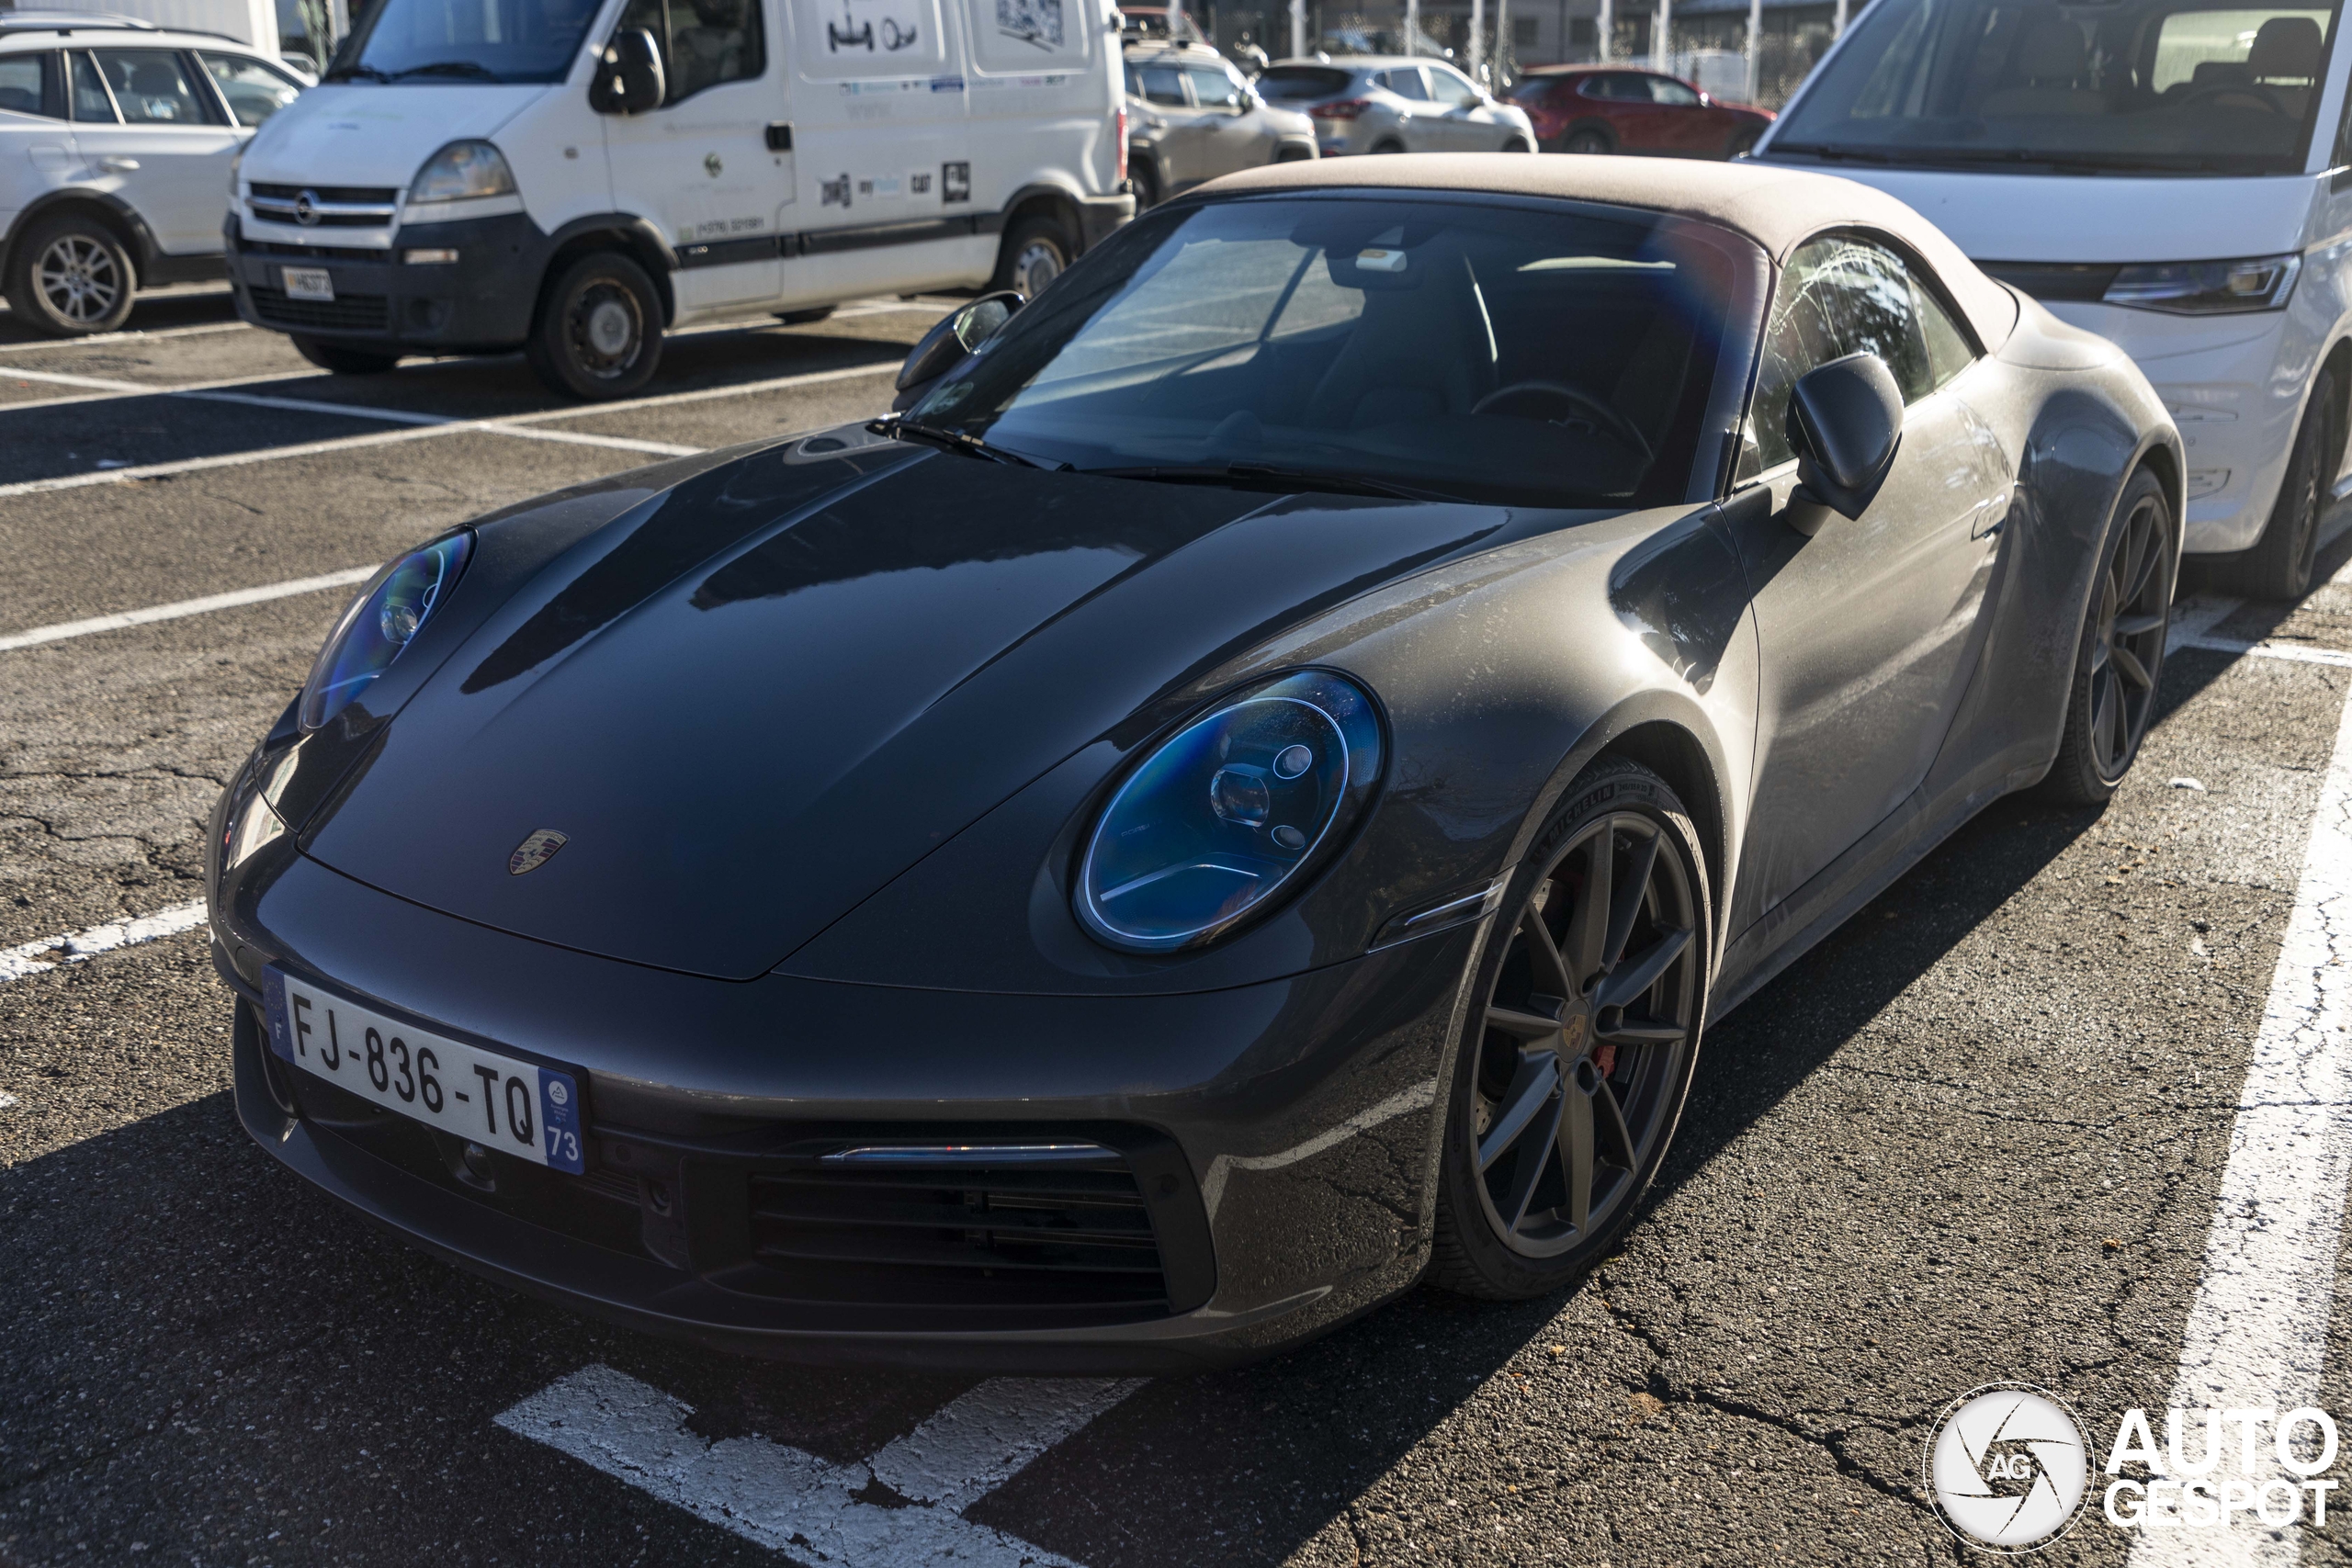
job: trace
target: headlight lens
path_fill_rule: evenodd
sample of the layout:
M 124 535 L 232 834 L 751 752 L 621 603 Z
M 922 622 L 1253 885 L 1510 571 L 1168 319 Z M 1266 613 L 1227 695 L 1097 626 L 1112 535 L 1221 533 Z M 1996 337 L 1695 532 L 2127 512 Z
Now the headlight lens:
M 423 165 L 411 186 L 407 199 L 413 204 L 478 198 L 514 194 L 517 188 L 511 171 L 502 153 L 490 141 L 460 141 L 445 146 Z
M 1086 847 L 1074 903 L 1082 923 L 1101 941 L 1134 952 L 1164 952 L 1204 945 L 1234 930 L 1339 845 L 1373 795 L 1384 761 L 1380 725 L 1371 698 L 1355 683 L 1324 671 L 1301 671 L 1227 699 L 1162 743 L 1131 772 L 1103 811 Z
M 303 691 L 300 718 L 305 730 L 316 729 L 347 707 L 398 659 L 447 594 L 469 559 L 472 534 L 459 531 L 396 559 L 381 570 L 352 605 L 324 645 Z
M 2185 314 L 2234 313 L 2276 309 L 2285 306 L 2301 269 L 2300 253 L 2239 260 L 2126 265 L 2103 295 L 2105 302 Z

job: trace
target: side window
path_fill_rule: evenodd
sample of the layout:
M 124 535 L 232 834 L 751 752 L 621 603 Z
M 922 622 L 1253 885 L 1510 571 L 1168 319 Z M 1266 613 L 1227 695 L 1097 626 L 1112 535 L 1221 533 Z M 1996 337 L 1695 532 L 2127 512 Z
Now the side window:
M 110 50 L 98 52 L 97 59 L 123 118 L 128 123 L 196 125 L 209 124 L 211 118 L 180 53 L 165 50 Z
M 1914 275 L 1909 277 L 1915 306 L 1924 337 L 1934 387 L 1941 387 L 1973 364 L 1975 356 L 1966 336 L 1934 293 Z
M 292 79 L 249 57 L 205 52 L 200 57 L 239 126 L 257 127 L 278 109 L 292 102 L 301 89 Z
M 1742 479 L 1788 461 L 1793 455 L 1785 434 L 1789 396 L 1796 380 L 1817 366 L 1858 352 L 1874 353 L 1889 366 L 1907 405 L 1940 385 L 1917 305 L 1925 296 L 1900 258 L 1882 245 L 1853 236 L 1832 236 L 1809 242 L 1793 253 L 1779 282 L 1771 309 L 1741 464 Z M 1958 341 L 1958 330 L 1945 318 L 1941 326 Z
M 71 53 L 71 96 L 74 119 L 80 122 L 118 123 L 118 116 L 105 83 L 89 55 L 81 51 Z
M 734 81 L 756 78 L 764 73 L 764 45 L 759 0 L 630 0 L 618 24 L 621 28 L 642 28 L 651 33 L 662 51 L 669 86 L 664 105 L 677 103 L 707 88 Z
M 1456 103 L 1476 96 L 1476 91 L 1467 78 L 1445 66 L 1431 65 L 1424 68 L 1428 73 L 1432 97 L 1440 101 Z
M 1406 67 L 1393 69 L 1380 73 L 1376 79 L 1381 85 L 1400 97 L 1419 101 L 1426 101 L 1430 96 L 1419 68 Z
M 1184 70 L 1191 80 L 1195 102 L 1203 107 L 1236 107 L 1241 104 L 1241 89 L 1222 68 L 1215 65 L 1189 65 Z
M 66 117 L 58 56 L 52 51 L 0 56 L 0 111 L 62 119 Z
M 1148 64 L 1139 67 L 1141 96 L 1148 103 L 1170 107 L 1185 107 L 1187 103 L 1182 71 L 1175 66 Z
M 1699 100 L 1696 92 L 1681 82 L 1665 77 L 1649 77 L 1647 81 L 1648 95 L 1655 103 L 1674 107 L 1697 107 Z

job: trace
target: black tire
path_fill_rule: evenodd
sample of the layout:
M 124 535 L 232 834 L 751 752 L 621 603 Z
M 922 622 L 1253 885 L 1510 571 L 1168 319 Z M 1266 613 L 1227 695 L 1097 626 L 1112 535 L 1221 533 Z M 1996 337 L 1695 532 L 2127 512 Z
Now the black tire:
M 1587 127 L 1572 130 L 1564 139 L 1561 150 L 1566 153 L 1582 155 L 1606 154 L 1614 152 L 1614 141 L 1604 131 L 1594 128 Z
M 812 324 L 826 321 L 834 314 L 837 307 L 833 305 L 776 313 L 776 319 L 784 324 L 790 326 Z
M 1160 199 L 1160 186 L 1156 168 L 1147 160 L 1130 160 L 1130 179 L 1138 214 L 1157 205 Z
M 1399 141 L 1389 140 L 1379 142 L 1371 149 L 1371 152 L 1375 155 L 1403 154 L 1406 151 L 1405 146 Z
M 2110 798 L 2132 762 L 2153 716 L 2167 640 L 2176 570 L 2176 529 L 2170 502 L 2161 479 L 2143 467 L 2126 484 L 2100 553 L 2086 614 L 2057 757 L 2043 784 L 2045 795 L 2070 803 L 2097 804 Z
M 1488 1299 L 1523 1299 L 1569 1286 L 1614 1246 L 1660 1167 L 1684 1106 L 1698 1050 L 1711 958 L 1712 903 L 1700 841 L 1683 804 L 1657 774 L 1623 759 L 1603 759 L 1572 784 L 1514 876 L 1488 940 L 1447 1094 L 1430 1281 L 1456 1292 Z M 1574 1161 L 1561 1156 L 1564 1140 L 1582 1147 L 1584 1213 L 1577 1223 Z M 1604 844 L 1610 876 L 1595 879 Z
M 1278 164 L 1313 161 L 1316 156 L 1315 152 L 1306 148 L 1294 145 L 1282 148 L 1278 152 L 1275 161 Z
M 2240 592 L 2253 598 L 2280 601 L 2300 600 L 2310 589 L 2321 523 L 2330 500 L 2335 438 L 2341 428 L 2343 393 L 2332 370 L 2323 369 L 2315 379 L 2274 509 L 2258 543 L 2237 558 L 2230 574 Z
M 642 387 L 652 377 L 661 358 L 663 321 L 660 299 L 649 276 L 632 259 L 616 252 L 596 252 L 579 257 L 563 269 L 543 293 L 537 321 L 526 346 L 526 356 L 535 372 L 553 391 L 586 400 L 600 400 L 626 396 Z
M 138 284 L 136 264 L 117 233 L 95 218 L 71 212 L 38 220 L 18 243 L 6 282 L 6 296 L 16 316 L 25 326 L 46 335 L 70 337 L 120 330 L 130 314 Z
M 399 355 L 331 344 L 311 337 L 296 335 L 290 338 L 291 344 L 302 357 L 318 367 L 337 375 L 379 375 L 394 370 L 399 362 Z
M 1016 221 L 1008 231 L 1001 250 L 997 274 L 989 288 L 993 290 L 1011 289 L 1030 299 L 1067 269 L 1077 254 L 1076 240 L 1057 218 L 1035 214 Z
M 1507 140 L 1499 150 L 1507 153 L 1526 153 L 1532 152 L 1534 149 L 1526 138 L 1514 135 Z

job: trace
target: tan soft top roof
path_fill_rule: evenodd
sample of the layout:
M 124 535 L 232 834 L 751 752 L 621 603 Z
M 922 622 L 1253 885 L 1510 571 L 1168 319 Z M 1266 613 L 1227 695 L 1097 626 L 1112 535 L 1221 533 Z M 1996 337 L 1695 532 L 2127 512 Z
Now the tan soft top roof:
M 1338 158 L 1270 165 L 1217 179 L 1200 188 L 1205 195 L 1287 190 L 1374 188 L 1473 192 L 1582 200 L 1669 213 L 1713 224 L 1752 239 L 1779 265 L 1800 242 L 1826 228 L 1857 226 L 1883 231 L 1913 250 L 1934 270 L 1989 349 L 2007 340 L 2015 324 L 2018 307 L 2007 290 L 1980 272 L 1943 233 L 1905 204 L 1876 189 L 1833 175 L 1747 162 L 1719 163 L 1612 156 L 1532 155 L 1522 153 L 1433 153 Z

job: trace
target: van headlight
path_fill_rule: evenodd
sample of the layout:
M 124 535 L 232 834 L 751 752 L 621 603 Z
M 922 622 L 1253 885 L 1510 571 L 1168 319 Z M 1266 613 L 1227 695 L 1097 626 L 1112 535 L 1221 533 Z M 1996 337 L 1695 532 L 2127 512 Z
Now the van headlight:
M 2278 309 L 2287 303 L 2300 272 L 2300 253 L 2236 260 L 2125 265 L 2103 295 L 2104 302 L 2182 314 L 2237 313 Z
M 1102 810 L 1087 842 L 1073 904 L 1089 932 L 1112 946 L 1136 952 L 1170 952 L 1208 944 L 1273 908 L 1277 894 L 1305 886 L 1308 874 L 1341 845 L 1373 797 L 1384 762 L 1381 726 L 1370 696 L 1351 681 L 1317 670 L 1283 676 L 1228 697 L 1160 743 L 1131 771 Z
M 324 644 L 300 696 L 300 721 L 304 731 L 315 730 L 349 706 L 395 662 L 447 598 L 469 558 L 472 534 L 461 531 L 434 541 L 387 564 L 353 602 Z
M 411 186 L 407 200 L 413 204 L 473 199 L 515 194 L 517 187 L 506 160 L 494 145 L 483 140 L 453 141 L 434 154 L 420 169 Z

